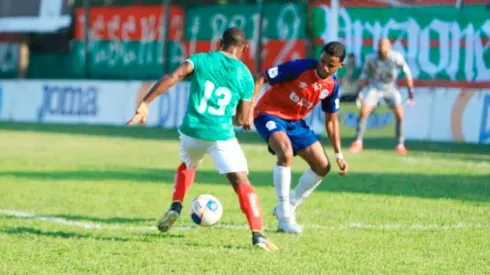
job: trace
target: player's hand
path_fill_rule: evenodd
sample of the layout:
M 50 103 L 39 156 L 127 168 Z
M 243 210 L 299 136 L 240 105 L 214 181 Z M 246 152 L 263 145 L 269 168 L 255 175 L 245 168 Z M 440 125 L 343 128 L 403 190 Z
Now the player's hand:
M 141 102 L 136 111 L 135 114 L 132 119 L 127 122 L 128 125 L 143 124 L 145 124 L 147 120 L 149 111 L 148 105 L 144 102 Z
M 406 106 L 410 108 L 415 104 L 415 101 L 412 99 L 408 98 L 406 101 Z
M 415 95 L 414 89 L 409 87 L 408 90 L 408 97 L 406 101 L 407 108 L 408 107 L 412 107 L 414 105 L 414 101 Z
M 347 174 L 348 168 L 348 164 L 346 160 L 342 158 L 337 158 L 336 161 L 340 170 L 339 173 L 341 176 L 345 176 Z
M 242 128 L 246 131 L 251 131 L 252 129 L 254 117 L 253 115 L 253 111 L 251 111 L 249 116 L 247 120 L 242 126 Z

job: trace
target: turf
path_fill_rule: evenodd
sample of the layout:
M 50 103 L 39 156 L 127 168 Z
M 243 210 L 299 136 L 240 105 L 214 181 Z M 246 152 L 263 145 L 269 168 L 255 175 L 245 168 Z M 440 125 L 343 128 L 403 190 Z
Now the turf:
M 174 130 L 119 127 L 20 124 L 3 122 L 0 126 L 0 273 L 13 274 L 331 274 L 482 274 L 490 271 L 490 150 L 489 145 L 473 145 L 419 142 L 407 142 L 410 153 L 407 157 L 397 156 L 393 150 L 392 130 L 370 131 L 365 143 L 366 150 L 357 156 L 344 152 L 352 167 L 348 177 L 338 177 L 336 168 L 298 211 L 298 221 L 305 226 L 304 234 L 297 236 L 275 233 L 276 224 L 271 212 L 275 204 L 272 177 L 274 161 L 256 134 L 240 133 L 239 137 L 249 161 L 251 179 L 260 197 L 268 235 L 281 248 L 277 253 L 269 254 L 253 249 L 244 218 L 239 209 L 238 201 L 230 186 L 215 171 L 210 160 L 206 158 L 197 175 L 197 180 L 187 197 L 185 214 L 169 234 L 160 234 L 153 227 L 158 217 L 169 204 L 172 190 L 173 172 L 178 163 L 178 144 Z M 202 193 L 212 193 L 222 201 L 225 211 L 219 226 L 212 228 L 195 228 L 187 214 L 189 200 Z M 298 158 L 294 165 L 293 184 L 307 166 Z M 343 129 L 345 136 L 352 136 L 352 129 Z M 347 137 L 342 143 L 346 148 L 351 140 Z M 332 155 L 331 147 L 326 150 Z

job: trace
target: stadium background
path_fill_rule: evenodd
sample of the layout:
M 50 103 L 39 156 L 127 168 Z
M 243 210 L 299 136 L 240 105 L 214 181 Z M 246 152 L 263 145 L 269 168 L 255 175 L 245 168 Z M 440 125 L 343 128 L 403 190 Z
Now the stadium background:
M 250 40 L 250 50 L 244 55 L 244 61 L 253 73 L 291 59 L 316 56 L 325 42 L 337 39 L 345 43 L 349 52 L 355 55 L 357 73 L 361 67 L 365 56 L 376 49 L 378 40 L 384 36 L 391 38 L 395 48 L 404 54 L 416 78 L 417 102 L 414 108 L 407 109 L 406 131 L 407 139 L 488 143 L 490 135 L 490 56 L 489 43 L 490 31 L 489 10 L 481 0 L 451 1 L 339 1 L 264 1 L 211 1 L 103 0 L 97 1 L 58 1 L 46 2 L 39 7 L 39 11 L 48 10 L 42 5 L 54 7 L 54 18 L 60 21 L 59 26 L 43 30 L 50 15 L 35 15 L 29 30 L 12 23 L 0 36 L 0 72 L 3 103 L 0 113 L 0 119 L 13 121 L 121 124 L 130 116 L 135 103 L 151 82 L 174 68 L 192 53 L 217 49 L 220 34 L 227 27 L 233 25 L 242 27 Z M 175 128 L 181 119 L 185 105 L 187 83 L 176 86 L 175 90 L 185 90 L 181 93 L 171 92 L 154 105 L 149 125 Z M 391 127 L 393 115 L 382 106 L 371 117 L 369 127 L 375 129 Z M 355 126 L 356 111 L 351 104 L 344 104 L 342 121 L 348 132 Z M 309 122 L 318 134 L 323 132 L 321 111 L 317 108 L 309 117 Z M 19 17 L 13 10 L 4 19 Z M 338 74 L 342 80 L 346 70 L 340 70 Z M 177 107 L 172 109 L 165 108 L 169 104 Z M 89 10 L 87 19 L 85 9 Z
M 379 274 L 488 274 L 490 269 L 490 172 L 490 12 L 485 1 L 339 1 L 269 1 L 220 1 L 160 1 L 132 0 L 108 1 L 0 0 L 0 274 Z M 375 50 L 377 38 L 387 35 L 405 56 L 416 77 L 416 105 L 406 109 L 405 125 L 409 154 L 401 157 L 395 153 L 393 116 L 386 106 L 380 106 L 370 118 L 362 154 L 352 154 L 346 149 L 352 140 L 358 110 L 353 102 L 341 102 L 342 145 L 351 169 L 346 177 L 339 177 L 336 166 L 298 211 L 298 221 L 306 230 L 300 237 L 276 233 L 277 222 L 271 214 L 276 203 L 272 179 L 275 160 L 257 134 L 237 133 L 250 167 L 250 178 L 261 201 L 266 233 L 281 248 L 276 254 L 268 255 L 251 250 L 249 233 L 237 200 L 225 178 L 217 174 L 212 162 L 207 156 L 185 201 L 186 213 L 192 197 L 209 192 L 220 199 L 224 207 L 224 214 L 219 224 L 211 228 L 197 228 L 187 214 L 179 219 L 170 234 L 161 234 L 155 230 L 156 220 L 170 202 L 179 151 L 178 135 L 175 129 L 182 119 L 189 87 L 185 81 L 152 103 L 148 127 L 125 127 L 138 101 L 152 83 L 194 51 L 213 49 L 220 30 L 232 24 L 243 26 L 253 44 L 245 59 L 252 72 L 295 57 L 315 56 L 324 42 L 336 39 L 342 40 L 356 57 L 355 68 L 348 64 L 338 74 L 344 83 L 348 69 L 357 75 L 365 55 Z M 307 120 L 318 133 L 323 133 L 322 113 L 316 108 Z M 308 165 L 297 158 L 292 168 L 292 186 L 296 184 Z M 168 28 L 161 28 L 165 5 L 171 5 Z M 321 139 L 331 159 L 334 153 L 328 141 Z M 258 32 L 260 13 L 263 17 L 263 32 Z M 85 21 L 83 9 L 88 7 L 90 18 Z
M 136 99 L 127 100 L 149 85 L 144 82 L 154 80 L 175 67 L 192 53 L 217 49 L 220 33 L 228 26 L 234 25 L 242 27 L 250 40 L 251 46 L 243 61 L 255 72 L 291 59 L 316 56 L 324 43 L 331 40 L 342 40 L 346 45 L 349 53 L 354 53 L 358 71 L 366 54 L 375 50 L 378 39 L 385 36 L 393 40 L 395 49 L 404 54 L 416 78 L 418 101 L 416 107 L 408 110 L 406 126 L 409 139 L 422 139 L 487 143 L 490 135 L 489 105 L 490 97 L 486 89 L 490 88 L 490 52 L 488 48 L 490 32 L 489 12 L 482 1 L 410 1 L 390 3 L 375 1 L 326 1 L 182 1 L 127 0 L 123 1 L 76 1 L 70 5 L 66 0 L 59 8 L 59 17 L 71 16 L 72 21 L 54 32 L 42 33 L 35 31 L 20 33 L 10 30 L 2 35 L 0 77 L 14 80 L 2 81 L 4 103 L 0 118 L 5 120 L 120 124 L 128 117 Z M 159 114 L 150 125 L 176 127 L 180 120 L 186 97 L 180 98 L 174 93 L 170 93 L 166 100 L 179 107 L 169 112 L 166 108 L 152 112 Z M 394 121 L 391 113 L 381 108 L 371 118 L 370 128 L 382 128 Z M 16 102 L 20 94 L 17 89 L 35 94 L 30 101 L 31 111 L 24 107 L 20 110 L 4 102 Z M 321 113 L 317 108 L 309 118 L 314 129 L 321 134 Z M 352 128 L 355 118 L 355 110 L 343 113 L 343 125 Z M 129 106 L 115 115 L 103 111 L 116 105 Z M 41 105 L 50 110 L 49 115 L 35 114 Z M 115 96 L 105 99 L 110 90 L 126 90 Z M 63 101 L 77 100 L 79 107 L 55 100 L 58 96 Z M 17 82 L 18 76 L 32 81 Z M 346 70 L 341 70 L 338 75 L 342 78 Z M 98 106 L 88 106 L 85 102 L 92 102 Z M 186 84 L 182 84 L 178 89 L 186 89 Z M 27 89 L 17 85 L 32 85 Z M 89 10 L 87 20 L 85 10 Z M 168 103 L 160 102 L 160 107 Z

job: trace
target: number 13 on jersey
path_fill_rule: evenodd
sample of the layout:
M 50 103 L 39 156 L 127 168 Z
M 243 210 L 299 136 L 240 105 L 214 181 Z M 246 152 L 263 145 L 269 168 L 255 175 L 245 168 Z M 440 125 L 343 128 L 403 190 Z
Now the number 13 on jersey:
M 202 114 L 207 112 L 209 114 L 221 116 L 225 114 L 226 108 L 232 99 L 232 95 L 230 90 L 224 87 L 220 87 L 216 88 L 214 83 L 210 81 L 205 81 L 205 89 L 203 97 L 200 102 L 200 104 L 198 107 L 198 112 Z M 210 101 L 216 101 L 217 107 L 213 106 L 209 106 Z

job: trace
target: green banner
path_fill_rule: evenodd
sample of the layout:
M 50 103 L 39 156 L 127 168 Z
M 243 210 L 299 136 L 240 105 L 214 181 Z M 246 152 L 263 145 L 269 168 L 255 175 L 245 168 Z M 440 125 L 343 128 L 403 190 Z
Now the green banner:
M 19 66 L 19 44 L 15 43 L 0 43 L 0 78 L 12 78 L 16 77 L 18 72 Z
M 259 32 L 259 16 L 256 4 L 238 4 L 199 6 L 186 9 L 186 20 L 184 36 L 187 51 L 189 55 L 195 52 L 203 52 L 218 49 L 221 36 L 226 29 L 232 26 L 236 26 L 243 29 L 250 43 L 250 50 L 243 56 L 242 61 L 255 73 L 257 47 L 260 37 L 262 42 L 261 63 L 261 70 L 297 58 L 304 58 L 306 54 L 306 4 L 283 3 L 285 4 L 264 4 L 263 13 L 263 33 Z
M 394 49 L 403 53 L 416 79 L 427 80 L 443 80 L 473 82 L 490 81 L 490 12 L 482 6 L 468 6 L 461 10 L 451 7 L 425 7 L 403 8 L 380 7 L 372 8 L 341 8 L 339 15 L 338 30 L 337 34 L 339 39 L 345 42 L 349 53 L 355 53 L 358 63 L 361 64 L 365 56 L 377 49 L 377 41 L 383 37 L 394 39 Z M 317 5 L 313 13 L 313 30 L 317 43 L 329 41 L 329 33 L 328 18 L 330 11 L 326 5 Z M 317 55 L 320 51 L 322 46 L 318 45 L 314 48 Z
M 235 26 L 242 28 L 250 40 L 257 40 L 259 33 L 259 17 L 256 4 L 230 4 L 228 5 L 213 5 L 192 7 L 186 10 L 186 25 L 184 38 L 187 40 L 219 40 L 222 34 L 228 27 Z M 263 38 L 276 40 L 297 39 L 305 39 L 306 6 L 303 4 L 289 4 L 264 4 Z
M 305 40 L 306 4 L 286 3 L 284 4 L 264 4 L 263 34 L 259 33 L 259 18 L 256 4 L 207 5 L 192 7 L 185 10 L 178 6 L 172 6 L 168 33 L 170 41 L 166 44 L 168 56 L 168 69 L 173 70 L 186 58 L 193 53 L 215 50 L 220 46 L 218 42 L 225 29 L 231 26 L 238 26 L 244 30 L 250 43 L 250 50 L 243 57 L 243 62 L 253 71 L 255 67 L 257 42 L 260 34 L 262 41 L 262 69 L 296 58 L 305 57 Z M 160 78 L 167 68 L 164 63 L 166 59 L 162 56 L 161 27 L 162 10 L 161 6 L 126 6 L 122 7 L 95 7 L 91 9 L 90 24 L 90 41 L 88 47 L 88 78 L 109 79 L 153 79 Z M 71 56 L 54 55 L 38 55 L 31 57 L 30 76 L 42 77 L 42 75 L 65 78 L 71 73 L 75 79 L 85 72 L 86 65 L 84 61 L 85 35 L 84 14 L 82 9 L 76 9 L 75 39 L 72 45 Z M 64 69 L 60 70 L 54 66 L 50 69 L 45 68 L 45 63 L 65 64 Z M 51 58 L 54 62 L 48 62 Z

